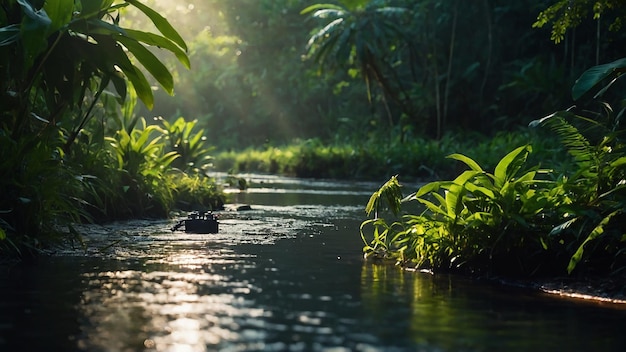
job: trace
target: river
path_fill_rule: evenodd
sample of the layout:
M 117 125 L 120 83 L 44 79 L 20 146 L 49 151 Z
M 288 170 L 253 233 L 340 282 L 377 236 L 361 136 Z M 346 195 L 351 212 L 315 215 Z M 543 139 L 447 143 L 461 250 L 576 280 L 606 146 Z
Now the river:
M 3 268 L 0 272 L 0 351 L 534 351 L 622 351 L 626 349 L 626 308 L 615 304 L 566 299 L 534 291 L 474 281 L 461 277 L 410 272 L 391 266 L 377 266 L 362 259 L 359 225 L 364 218 L 364 204 L 378 185 L 369 183 L 293 179 L 284 177 L 247 175 L 251 189 L 231 192 L 232 202 L 251 204 L 252 211 L 221 211 L 219 234 L 192 234 L 169 231 L 175 220 L 139 220 L 81 227 L 87 247 L 65 248 L 32 263 Z

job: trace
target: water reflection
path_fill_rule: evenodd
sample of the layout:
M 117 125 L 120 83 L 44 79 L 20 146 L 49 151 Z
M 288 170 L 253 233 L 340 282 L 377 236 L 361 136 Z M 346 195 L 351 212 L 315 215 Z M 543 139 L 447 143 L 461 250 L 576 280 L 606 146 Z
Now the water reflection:
M 258 326 L 270 314 L 263 309 L 255 307 L 253 301 L 245 297 L 258 289 L 245 282 L 233 281 L 231 277 L 213 273 L 191 272 L 151 271 L 159 268 L 148 266 L 146 271 L 130 270 L 84 274 L 87 286 L 82 298 L 79 315 L 85 319 L 79 345 L 83 350 L 123 350 L 127 348 L 142 346 L 159 350 L 178 351 L 203 351 L 230 341 L 262 341 L 263 336 L 260 332 L 244 328 L 249 322 Z
M 444 275 L 433 276 L 425 273 L 409 273 L 390 266 L 380 266 L 365 263 L 361 274 L 364 306 L 368 316 L 377 323 L 380 335 L 394 341 L 406 340 L 403 344 L 430 351 L 442 350 L 447 351 L 551 351 L 556 350 L 585 351 L 589 350 L 616 351 L 626 346 L 626 338 L 614 330 L 626 316 L 623 310 L 605 309 L 600 305 L 589 306 L 565 301 L 552 297 L 546 297 L 534 292 L 500 286 L 488 283 L 477 284 L 463 278 Z
M 287 191 L 271 194 L 270 189 L 279 188 L 280 178 L 266 178 L 264 192 L 248 192 L 245 199 L 253 205 L 253 211 L 222 213 L 219 235 L 196 235 L 169 231 L 172 222 L 139 220 L 88 228 L 89 251 L 66 250 L 57 257 L 43 259 L 38 265 L 0 274 L 0 350 L 159 351 L 485 351 L 622 350 L 626 343 L 622 329 L 626 311 L 595 305 L 583 305 L 514 289 L 469 281 L 457 277 L 406 272 L 392 266 L 381 266 L 363 262 L 360 251 L 362 246 L 358 231 L 366 200 L 360 185 L 312 181 L 302 184 L 287 178 L 284 189 L 308 189 L 291 197 Z M 335 197 L 329 192 L 313 193 L 315 186 L 327 190 L 335 187 L 346 192 Z

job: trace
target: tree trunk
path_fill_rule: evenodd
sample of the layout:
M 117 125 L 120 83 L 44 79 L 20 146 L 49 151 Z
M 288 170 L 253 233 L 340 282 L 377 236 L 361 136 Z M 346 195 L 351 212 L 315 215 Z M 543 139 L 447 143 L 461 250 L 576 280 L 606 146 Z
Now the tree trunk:
M 484 4 L 485 15 L 486 19 L 488 48 L 487 46 L 487 55 L 484 72 L 485 72 L 481 84 L 479 95 L 479 112 L 482 114 L 483 109 L 484 93 L 490 72 L 490 68 L 491 64 L 493 48 L 493 36 L 491 14 L 491 9 L 488 0 L 484 0 L 483 4 Z
M 443 111 L 442 123 L 442 127 L 446 125 L 449 105 L 449 95 L 451 83 L 452 62 L 453 62 L 455 42 L 457 21 L 458 15 L 458 0 L 456 0 L 454 6 L 453 14 L 453 18 L 449 48 L 449 53 L 447 70 L 446 77 L 446 82 L 444 94 Z M 441 131 L 437 134 L 440 136 Z

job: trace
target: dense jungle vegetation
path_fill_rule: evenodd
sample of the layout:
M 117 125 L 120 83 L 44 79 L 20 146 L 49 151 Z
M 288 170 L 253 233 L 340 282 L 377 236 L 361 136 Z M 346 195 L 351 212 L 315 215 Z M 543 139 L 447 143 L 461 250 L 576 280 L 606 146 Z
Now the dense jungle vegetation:
M 0 249 L 3 255 L 37 253 L 54 238 L 80 239 L 71 223 L 143 216 L 166 216 L 174 208 L 217 208 L 225 201 L 210 170 L 259 171 L 309 177 L 391 179 L 372 198 L 366 210 L 376 216 L 362 225 L 365 250 L 369 256 L 390 258 L 404 265 L 528 274 L 583 271 L 622 274 L 626 265 L 624 246 L 624 158 L 622 145 L 623 83 L 625 30 L 621 27 L 626 8 L 619 0 L 543 0 L 539 1 L 473 0 L 349 0 L 322 2 L 299 0 L 223 0 L 146 1 L 0 0 Z M 434 180 L 411 195 L 402 194 L 399 178 Z

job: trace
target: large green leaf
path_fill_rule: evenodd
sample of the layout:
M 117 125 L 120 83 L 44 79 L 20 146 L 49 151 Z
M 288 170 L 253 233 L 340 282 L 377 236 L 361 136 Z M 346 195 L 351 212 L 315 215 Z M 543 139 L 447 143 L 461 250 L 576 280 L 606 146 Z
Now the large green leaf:
M 420 187 L 418 191 L 416 193 L 414 197 L 417 198 L 421 197 L 424 195 L 439 191 L 439 189 L 445 187 L 451 183 L 448 181 L 434 181 Z
M 494 182 L 496 187 L 501 188 L 505 182 L 511 179 L 521 167 L 527 159 L 527 157 L 531 150 L 531 146 L 527 145 L 526 146 L 522 146 L 515 149 L 502 158 L 497 165 L 494 172 Z
M 44 9 L 51 21 L 51 24 L 48 31 L 48 34 L 58 30 L 66 25 L 71 21 L 74 10 L 74 0 L 49 0 L 44 2 Z
M 448 188 L 445 194 L 446 205 L 448 216 L 451 218 L 456 219 L 462 208 L 462 203 L 463 197 L 466 191 L 465 187 L 461 185 L 455 184 L 451 184 Z
M 486 196 L 490 199 L 494 200 L 496 197 L 496 193 L 492 190 L 485 187 L 481 186 L 471 183 L 466 183 L 465 186 L 468 191 L 474 194 L 479 193 L 480 193 Z
M 468 170 L 460 174 L 453 182 L 458 185 L 463 185 L 468 181 L 478 175 L 480 175 L 484 173 L 480 171 Z
M 449 218 L 447 211 L 444 211 L 441 207 L 434 204 L 434 203 L 422 198 L 417 198 L 417 201 L 421 203 L 426 206 L 428 210 L 435 214 L 443 215 L 445 218 Z M 441 202 L 441 198 L 438 198 L 440 201 Z
M 72 22 L 70 27 L 74 32 L 81 33 L 85 35 L 115 35 L 119 34 L 126 35 L 126 33 L 124 29 L 114 24 L 95 18 L 89 18 L 89 19 L 77 21 Z
M 25 68 L 29 68 L 33 64 L 35 57 L 45 50 L 47 47 L 46 34 L 52 22 L 43 9 L 35 9 L 28 1 L 22 0 L 17 0 L 17 2 L 22 8 L 24 15 L 21 25 L 21 41 L 24 49 L 26 62 Z
M 572 89 L 572 96 L 574 100 L 579 100 L 582 98 L 589 98 L 595 96 L 599 92 L 606 88 L 607 85 L 611 85 L 606 81 L 612 81 L 617 78 L 623 73 L 626 72 L 626 58 L 623 58 L 607 64 L 595 66 L 584 72 L 575 83 Z
M 125 0 L 129 3 L 136 7 L 141 11 L 147 16 L 148 16 L 153 23 L 160 32 L 167 38 L 171 40 L 178 45 L 185 51 L 188 49 L 186 44 L 182 37 L 179 34 L 164 17 L 159 14 L 158 12 L 136 0 Z
M 91 17 L 104 11 L 110 8 L 114 0 L 84 0 L 80 2 L 82 6 L 80 17 L 83 18 L 87 17 Z
M 448 158 L 460 161 L 466 164 L 471 169 L 475 171 L 483 172 L 482 168 L 472 159 L 464 155 L 455 153 L 448 156 L 446 157 Z
M 133 87 L 138 97 L 145 105 L 148 109 L 152 109 L 154 105 L 154 97 L 150 85 L 142 72 L 135 66 L 131 63 L 127 55 L 115 40 L 109 36 L 95 36 L 98 43 L 103 49 L 98 52 L 104 56 L 108 65 L 117 65 L 132 84 Z
M 174 86 L 173 77 L 167 68 L 158 58 L 142 45 L 134 39 L 122 36 L 117 36 L 116 39 L 128 49 L 142 65 L 163 87 L 172 96 Z
M 189 58 L 183 50 L 178 46 L 170 40 L 166 38 L 153 33 L 146 32 L 124 28 L 124 30 L 127 36 L 144 43 L 150 45 L 165 49 L 171 51 L 177 58 L 187 69 L 191 69 Z

